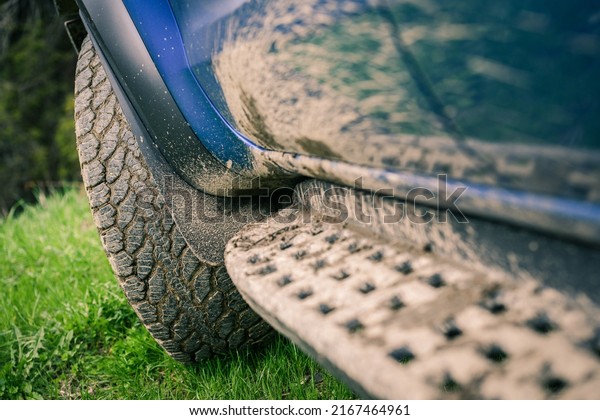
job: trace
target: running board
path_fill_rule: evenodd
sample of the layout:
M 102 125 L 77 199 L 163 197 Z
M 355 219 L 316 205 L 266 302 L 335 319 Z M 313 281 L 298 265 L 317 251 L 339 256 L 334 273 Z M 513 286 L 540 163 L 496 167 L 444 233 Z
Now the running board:
M 227 270 L 241 294 L 257 313 L 346 383 L 362 397 L 382 399 L 477 398 L 528 399 L 551 398 L 600 398 L 600 325 L 597 307 L 589 301 L 583 302 L 533 279 L 515 279 L 501 270 L 475 268 L 460 259 L 439 255 L 433 247 L 408 242 L 384 240 L 352 222 L 328 223 L 305 208 L 286 208 L 263 222 L 248 225 L 227 244 L 225 259 Z

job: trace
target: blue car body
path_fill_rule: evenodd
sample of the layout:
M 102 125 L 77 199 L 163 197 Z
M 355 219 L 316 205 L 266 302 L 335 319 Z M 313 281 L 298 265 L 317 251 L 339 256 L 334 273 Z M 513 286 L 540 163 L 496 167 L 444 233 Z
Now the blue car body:
M 374 190 L 390 188 L 402 199 L 413 188 L 437 187 L 437 175 L 447 176 L 449 189 L 468 188 L 460 200 L 464 212 L 593 243 L 600 242 L 600 81 L 600 15 L 593 1 L 579 0 L 576 5 L 531 1 L 480 6 L 470 1 L 453 2 L 313 1 L 299 3 L 283 0 L 190 2 L 175 0 L 106 2 L 83 0 L 79 4 L 88 29 L 120 84 L 122 94 L 168 161 L 192 186 L 217 195 L 234 195 L 254 189 L 258 178 L 264 186 L 291 185 L 297 177 L 310 176 L 352 186 L 359 177 L 363 188 Z M 222 185 L 202 169 L 208 160 L 217 172 Z M 170 106 L 158 105 L 160 95 L 168 98 Z

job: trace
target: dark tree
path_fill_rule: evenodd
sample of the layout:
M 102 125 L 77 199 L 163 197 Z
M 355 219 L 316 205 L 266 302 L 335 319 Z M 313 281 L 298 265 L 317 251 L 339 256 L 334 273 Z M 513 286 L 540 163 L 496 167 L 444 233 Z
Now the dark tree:
M 79 178 L 72 121 L 72 86 L 76 56 L 65 32 L 62 21 L 56 14 L 52 0 L 2 0 L 0 6 L 0 212 L 5 212 L 19 199 L 31 200 L 36 189 L 54 187 L 65 181 L 74 180 Z

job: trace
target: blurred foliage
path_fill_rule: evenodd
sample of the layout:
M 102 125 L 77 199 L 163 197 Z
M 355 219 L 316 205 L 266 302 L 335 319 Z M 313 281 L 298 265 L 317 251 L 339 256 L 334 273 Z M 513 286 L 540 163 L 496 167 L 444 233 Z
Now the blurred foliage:
M 76 55 L 64 29 L 62 20 L 57 16 L 52 0 L 0 0 L 0 213 L 4 213 L 17 201 L 21 199 L 28 201 L 33 198 L 33 190 L 52 188 L 65 182 L 80 179 L 75 143 L 73 117 L 73 83 L 76 59 Z

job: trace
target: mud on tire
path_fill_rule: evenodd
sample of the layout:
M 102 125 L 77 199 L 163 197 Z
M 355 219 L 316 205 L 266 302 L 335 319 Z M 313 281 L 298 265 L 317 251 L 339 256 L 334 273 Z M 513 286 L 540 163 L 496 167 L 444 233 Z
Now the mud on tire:
M 75 83 L 75 113 L 77 144 L 83 180 L 95 222 L 112 268 L 129 302 L 147 329 L 160 345 L 174 358 L 181 361 L 195 361 L 267 340 L 274 334 L 269 326 L 247 306 L 231 281 L 223 265 L 211 266 L 202 262 L 195 256 L 172 219 L 150 171 L 127 122 L 97 54 L 89 38 L 84 41 L 78 61 Z

